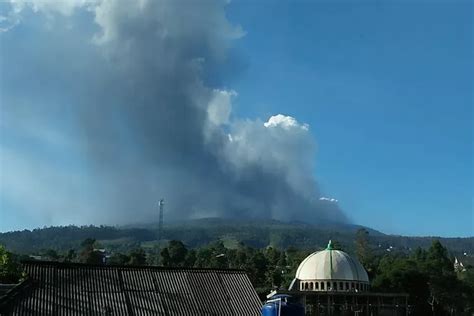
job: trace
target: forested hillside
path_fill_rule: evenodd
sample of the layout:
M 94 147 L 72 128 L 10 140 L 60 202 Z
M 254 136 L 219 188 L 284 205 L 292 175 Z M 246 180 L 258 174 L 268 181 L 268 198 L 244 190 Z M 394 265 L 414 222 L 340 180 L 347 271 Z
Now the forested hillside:
M 276 221 L 228 221 L 220 219 L 205 219 L 169 224 L 164 226 L 164 239 L 169 240 L 180 240 L 190 248 L 202 246 L 218 240 L 222 241 L 227 247 L 231 248 L 240 243 L 256 248 L 263 248 L 269 246 L 281 249 L 292 247 L 300 249 L 313 250 L 319 249 L 325 246 L 329 239 L 337 240 L 344 249 L 350 252 L 354 251 L 354 233 L 362 226 L 352 225 L 330 225 L 318 226 L 299 223 L 284 223 Z M 46 249 L 52 249 L 61 252 L 79 248 L 82 241 L 89 237 L 95 239 L 104 247 L 117 251 L 127 251 L 138 246 L 150 247 L 156 244 L 157 227 L 152 224 L 132 227 L 88 226 L 74 226 L 52 227 L 4 233 L 0 233 L 0 244 L 4 245 L 11 251 L 21 254 L 29 254 L 38 253 Z M 411 237 L 388 235 L 366 228 L 370 234 L 369 241 L 372 247 L 381 252 L 410 252 L 418 247 L 428 248 L 435 239 L 441 241 L 453 255 L 464 256 L 464 252 L 469 257 L 474 254 L 474 238 Z

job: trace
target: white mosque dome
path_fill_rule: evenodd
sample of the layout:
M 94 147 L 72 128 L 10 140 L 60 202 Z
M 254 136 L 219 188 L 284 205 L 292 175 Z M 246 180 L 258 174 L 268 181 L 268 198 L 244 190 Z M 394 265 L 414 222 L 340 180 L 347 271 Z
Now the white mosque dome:
M 346 253 L 340 250 L 334 250 L 330 241 L 327 248 L 324 250 L 312 253 L 305 259 L 301 263 L 298 268 L 290 289 L 296 290 L 325 291 L 364 291 L 368 290 L 369 284 L 369 279 L 366 271 L 360 262 Z

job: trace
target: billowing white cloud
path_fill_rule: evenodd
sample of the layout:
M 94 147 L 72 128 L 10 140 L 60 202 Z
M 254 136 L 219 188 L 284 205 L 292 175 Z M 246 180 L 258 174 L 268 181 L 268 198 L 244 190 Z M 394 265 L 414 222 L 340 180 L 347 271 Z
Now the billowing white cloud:
M 306 130 L 310 129 L 308 124 L 300 124 L 295 118 L 281 114 L 277 114 L 269 118 L 267 122 L 264 123 L 264 126 L 270 128 L 274 128 L 279 127 L 287 130 L 296 128 Z
M 299 124 L 294 118 L 279 114 L 270 118 L 267 122 L 263 123 L 258 120 L 249 120 L 233 122 L 230 127 L 229 141 L 225 148 L 225 156 L 237 175 L 252 167 L 258 166 L 259 169 L 271 174 L 277 174 L 283 179 L 290 189 L 298 193 L 301 199 L 310 201 L 317 196 L 318 192 L 314 178 L 315 170 L 314 165 L 316 146 L 315 142 L 306 125 Z M 283 217 L 289 206 L 282 202 L 276 196 L 272 214 L 277 217 Z M 281 204 L 281 208 L 276 206 Z

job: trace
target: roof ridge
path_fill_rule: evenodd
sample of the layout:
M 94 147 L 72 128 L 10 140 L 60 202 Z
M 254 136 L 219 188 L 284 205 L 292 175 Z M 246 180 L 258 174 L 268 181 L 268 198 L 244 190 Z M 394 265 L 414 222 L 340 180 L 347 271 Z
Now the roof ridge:
M 245 269 L 238 269 L 232 268 L 228 269 L 214 268 L 183 267 L 165 267 L 161 266 L 141 265 L 117 265 L 113 264 L 109 265 L 97 264 L 92 264 L 72 262 L 44 261 L 25 260 L 20 262 L 23 265 L 44 266 L 48 266 L 58 268 L 97 268 L 119 270 L 152 270 L 175 271 L 192 271 L 199 272 L 197 271 L 208 272 L 218 271 L 221 272 L 233 272 L 246 273 Z

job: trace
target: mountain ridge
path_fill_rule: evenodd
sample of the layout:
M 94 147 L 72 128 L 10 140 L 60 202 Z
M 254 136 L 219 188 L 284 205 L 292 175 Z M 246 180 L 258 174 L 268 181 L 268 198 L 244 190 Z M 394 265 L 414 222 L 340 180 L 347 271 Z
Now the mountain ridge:
M 374 249 L 380 251 L 394 251 L 409 252 L 419 247 L 428 248 L 433 240 L 439 240 L 456 256 L 472 256 L 474 252 L 474 237 L 466 237 L 450 238 L 427 236 L 412 236 L 390 235 L 361 225 L 329 223 L 317 224 L 310 224 L 302 222 L 285 222 L 274 220 L 232 220 L 217 218 L 202 218 L 200 219 L 169 222 L 165 224 L 163 234 L 166 240 L 180 240 L 190 247 L 198 247 L 219 240 L 230 246 L 244 245 L 259 248 L 269 247 L 286 248 L 292 247 L 301 249 L 316 250 L 323 248 L 329 239 L 336 240 L 346 251 L 354 252 L 355 233 L 360 229 L 366 229 L 369 233 L 369 242 Z M 66 251 L 70 249 L 79 249 L 82 241 L 87 238 L 95 238 L 101 245 L 114 251 L 126 251 L 134 247 L 155 247 L 160 245 L 156 240 L 158 224 L 148 223 L 117 226 L 57 226 L 28 230 L 0 233 L 0 244 L 4 245 L 11 251 L 22 254 L 38 253 L 46 249 L 53 249 L 57 251 Z

